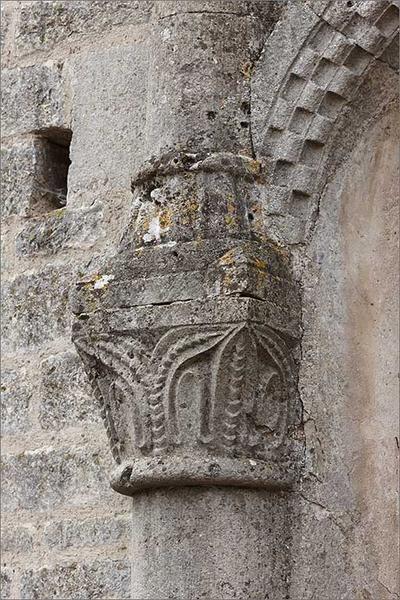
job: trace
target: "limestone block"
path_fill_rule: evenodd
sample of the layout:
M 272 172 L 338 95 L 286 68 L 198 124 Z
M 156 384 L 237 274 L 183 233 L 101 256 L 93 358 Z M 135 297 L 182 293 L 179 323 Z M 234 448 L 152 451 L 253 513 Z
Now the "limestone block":
M 12 351 L 18 348 L 37 346 L 56 337 L 64 335 L 67 331 L 70 319 L 67 309 L 68 292 L 73 273 L 70 267 L 50 267 L 39 273 L 21 275 L 10 281 L 4 281 L 2 288 L 3 301 L 2 324 L 3 351 Z
M 1 586 L 1 596 L 2 600 L 11 600 L 11 588 L 12 580 L 11 569 L 2 567 L 1 572 L 0 578 Z
M 16 526 L 18 527 L 7 526 L 3 527 L 1 533 L 1 538 L 2 552 L 18 554 L 16 553 L 25 553 L 32 550 L 35 539 L 36 532 L 34 527 L 30 525 L 31 526 Z
M 268 227 L 271 236 L 282 243 L 295 244 L 301 243 L 304 239 L 305 234 L 307 229 L 307 225 L 302 218 L 288 214 L 283 215 L 275 214 L 270 216 L 266 213 L 265 222 L 265 227 Z
M 130 580 L 130 568 L 127 562 L 123 560 L 113 560 L 112 559 L 90 563 L 81 561 L 57 565 L 53 567 L 44 567 L 36 571 L 31 569 L 25 571 L 22 575 L 21 599 L 38 600 L 48 597 L 72 598 L 76 600 L 99 600 L 103 599 L 116 600 L 128 599 L 131 597 L 129 588 Z
M 6 3 L 3 3 L 0 8 L 1 12 L 1 17 L 0 40 L 0 45 L 2 57 L 3 59 L 3 53 L 5 45 L 6 39 L 10 27 L 11 17 L 12 19 L 11 13 L 8 9 Z
M 73 211 L 63 208 L 52 211 L 38 218 L 32 219 L 26 224 L 16 238 L 16 254 L 27 257 L 38 254 L 53 254 L 65 249 L 86 249 L 92 247 L 101 234 L 102 214 L 102 208 L 98 206 L 87 210 Z
M 178 13 L 194 13 L 198 12 L 207 13 L 224 13 L 228 15 L 247 15 L 249 12 L 249 3 L 245 0 L 220 0 L 217 4 L 212 0 L 171 0 L 168 2 L 155 2 L 153 14 L 157 18 L 163 18 L 175 15 Z
M 100 418 L 100 410 L 93 402 L 92 392 L 87 377 L 82 368 L 80 360 L 74 352 L 70 351 L 51 356 L 44 360 L 40 366 L 41 383 L 40 388 L 40 398 L 39 421 L 43 429 L 59 429 L 66 426 L 75 426 L 81 423 L 98 423 Z
M 311 111 L 315 111 L 318 107 L 323 97 L 324 91 L 312 81 L 308 81 L 301 95 L 297 104 L 299 108 Z
M 125 517 L 113 518 L 111 516 L 106 518 L 101 518 L 81 520 L 72 520 L 49 523 L 44 530 L 44 537 L 46 544 L 50 547 L 64 548 L 97 547 L 105 545 L 116 544 L 124 545 L 129 543 L 130 533 L 130 523 L 129 519 Z
M 299 55 L 301 49 L 304 45 L 304 40 L 313 29 L 318 21 L 318 16 L 303 3 L 289 2 L 287 8 L 284 19 L 278 22 L 272 33 L 268 38 L 263 51 L 254 69 L 252 79 L 252 130 L 256 154 L 262 154 L 265 132 L 265 125 L 269 118 L 270 110 L 280 92 L 282 84 L 290 69 L 293 62 Z M 291 25 L 295 23 L 295 28 Z
M 249 18 L 209 12 L 189 14 L 178 14 L 171 18 L 160 19 L 152 41 L 151 60 L 149 64 L 149 91 L 147 111 L 147 142 L 156 156 L 172 150 L 215 151 L 234 152 L 251 156 L 250 126 L 249 122 L 250 84 L 252 64 L 251 45 L 258 42 L 249 36 Z
M 114 27 L 132 25 L 139 25 L 148 22 L 153 2 L 147 0 L 121 1 L 108 0 L 104 1 L 100 0 L 88 2 L 84 0 L 73 1 L 67 0 L 59 1 L 31 2 L 22 2 L 15 35 L 17 52 L 22 55 L 38 50 L 48 50 L 66 40 L 71 40 L 71 36 L 106 33 Z
M 18 370 L 2 368 L 1 401 L 1 427 L 2 435 L 7 434 L 12 434 L 24 432 L 29 430 L 31 426 L 30 405 L 31 397 L 36 383 L 27 376 L 26 368 L 19 368 Z
M 128 46 L 117 46 L 71 57 L 66 63 L 66 70 L 74 96 L 73 129 L 74 133 L 71 143 L 71 157 L 72 163 L 69 170 L 68 203 L 70 207 L 82 208 L 86 201 L 89 206 L 97 188 L 104 186 L 129 192 L 132 175 L 140 166 L 146 153 L 145 141 L 146 117 L 145 113 L 148 62 L 147 51 L 147 42 L 143 40 Z
M 16 134 L 21 134 L 37 130 L 55 127 L 68 127 L 63 107 L 62 66 L 58 64 L 47 64 L 11 69 L 4 69 L 2 73 L 1 101 L 2 105 L 2 136 L 8 136 Z
M 65 505 L 70 506 L 83 506 L 110 498 L 111 492 L 106 478 L 109 456 L 103 456 L 99 450 L 82 447 L 71 446 L 67 449 L 57 449 L 49 447 L 23 452 L 17 455 L 3 455 L 2 460 L 3 466 L 2 509 L 5 513 L 17 510 L 29 510 L 44 511 Z
M 398 72 L 399 70 L 399 41 L 397 35 L 393 41 L 384 52 L 381 57 L 382 60 L 388 63 L 388 65 Z
M 1 150 L 2 178 L 1 176 L 1 208 L 2 216 L 8 216 L 12 214 L 16 214 L 25 215 L 29 213 L 29 207 L 35 203 L 35 188 L 34 188 L 36 160 L 37 157 L 35 145 L 32 140 L 22 140 L 9 147 L 3 146 Z

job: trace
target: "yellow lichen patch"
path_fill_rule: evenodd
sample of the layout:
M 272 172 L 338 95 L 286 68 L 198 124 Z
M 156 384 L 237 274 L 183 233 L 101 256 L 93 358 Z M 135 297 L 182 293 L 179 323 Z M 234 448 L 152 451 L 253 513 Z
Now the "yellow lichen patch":
M 243 64 L 241 68 L 241 72 L 247 80 L 251 78 L 252 70 L 252 64 L 249 62 L 247 62 Z
M 173 214 L 172 209 L 168 207 L 169 208 L 165 208 L 160 212 L 159 217 L 159 224 L 162 231 L 160 232 L 162 233 L 171 227 L 173 220 Z
M 100 280 L 101 276 L 101 275 L 97 273 L 95 274 L 94 274 L 82 284 L 82 288 L 85 289 L 91 289 L 94 285 L 96 281 Z
M 229 215 L 225 215 L 225 221 L 228 227 L 232 228 L 235 226 L 236 222 L 235 216 L 227 214 Z
M 255 257 L 251 257 L 250 260 L 251 265 L 260 270 L 261 270 L 265 271 L 267 268 L 267 263 L 264 261 Z
M 257 159 L 253 159 L 248 162 L 248 166 L 249 170 L 252 174 L 259 174 L 261 170 L 261 165 L 260 161 L 256 160 Z
M 62 207 L 53 211 L 51 211 L 51 215 L 58 218 L 63 218 L 66 212 L 66 207 Z
M 225 274 L 222 281 L 223 287 L 228 289 L 231 288 L 233 280 L 231 276 L 229 274 Z
M 232 249 L 223 255 L 219 260 L 219 264 L 229 266 L 234 264 L 235 263 L 235 259 L 236 249 Z
M 196 199 L 192 198 L 188 198 L 184 203 L 182 207 L 181 215 L 181 223 L 184 225 L 194 225 L 198 217 L 199 205 Z
M 236 208 L 235 203 L 233 198 L 230 194 L 227 199 L 227 213 L 225 216 L 225 221 L 228 227 L 232 227 L 236 226 Z

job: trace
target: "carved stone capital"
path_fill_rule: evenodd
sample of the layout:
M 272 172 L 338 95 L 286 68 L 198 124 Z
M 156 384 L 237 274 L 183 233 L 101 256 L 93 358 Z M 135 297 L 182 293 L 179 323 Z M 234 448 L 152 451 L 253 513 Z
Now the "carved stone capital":
M 135 211 L 122 239 L 120 253 L 110 262 L 105 272 L 96 274 L 77 284 L 73 301 L 76 318 L 73 330 L 73 339 L 85 365 L 100 404 L 113 455 L 118 465 L 112 480 L 113 488 L 127 496 L 143 488 L 177 485 L 227 485 L 286 488 L 296 479 L 301 453 L 300 409 L 297 391 L 297 350 L 300 308 L 298 290 L 291 279 L 289 258 L 283 250 L 257 238 L 247 219 L 244 189 L 250 197 L 254 178 L 259 176 L 250 159 L 229 155 L 187 159 L 165 159 L 136 180 L 134 188 L 140 207 Z M 158 220 L 162 210 L 170 210 L 171 218 L 168 234 L 173 230 L 178 241 L 156 239 L 143 242 L 143 212 Z M 197 207 L 189 223 L 182 222 L 182 206 L 186 206 L 189 193 Z M 218 236 L 211 238 L 207 219 L 219 218 Z M 210 194 L 216 204 L 210 207 Z M 154 193 L 149 195 L 148 181 Z

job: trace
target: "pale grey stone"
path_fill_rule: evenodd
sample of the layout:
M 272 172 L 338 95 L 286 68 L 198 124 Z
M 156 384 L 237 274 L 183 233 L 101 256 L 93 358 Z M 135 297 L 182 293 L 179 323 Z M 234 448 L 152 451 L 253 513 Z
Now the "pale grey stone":
M 291 556 L 290 549 L 290 524 L 287 508 L 287 496 L 263 491 L 215 487 L 213 488 L 189 487 L 180 489 L 158 490 L 143 493 L 134 498 L 132 549 L 132 598 L 176 598 L 200 600 L 204 598 L 222 599 L 267 598 L 282 600 L 287 597 Z M 272 543 L 272 536 L 280 542 L 276 545 Z
M 1 16 L 0 39 L 0 46 L 2 54 L 2 60 L 3 58 L 3 52 L 8 33 L 10 27 L 10 23 L 12 16 L 5 3 L 2 3 L 0 8 L 1 12 Z
M 24 510 L 44 511 L 62 506 L 82 506 L 110 498 L 111 492 L 107 479 L 107 461 L 99 450 L 76 447 L 71 446 L 67 449 L 41 448 L 16 455 L 2 455 L 3 468 L 2 505 L 5 512 Z
M 117 46 L 107 49 L 98 49 L 94 52 L 83 53 L 66 61 L 66 69 L 74 98 L 73 125 L 74 133 L 71 144 L 71 164 L 69 172 L 69 184 L 68 205 L 76 208 L 92 204 L 97 188 L 110 187 L 115 190 L 129 191 L 132 176 L 142 162 L 145 152 L 148 50 L 148 42 L 144 40 L 130 46 Z M 105 194 L 104 201 L 109 201 L 109 194 Z
M 270 109 L 273 104 L 274 98 L 283 82 L 292 63 L 299 53 L 304 41 L 318 21 L 317 15 L 303 3 L 289 2 L 283 18 L 279 21 L 266 43 L 263 52 L 255 66 L 252 81 L 252 109 L 251 118 L 255 150 L 257 155 L 261 154 L 266 132 L 265 123 L 268 118 Z M 295 28 L 290 25 L 296 23 Z
M 12 581 L 11 568 L 1 568 L 0 583 L 0 592 L 1 596 L 0 596 L 2 600 L 13 600 L 11 597 L 11 587 Z
M 34 196 L 34 187 L 36 160 L 36 156 L 35 147 L 32 141 L 23 140 L 9 147 L 3 146 L 1 150 L 1 208 L 2 216 L 8 216 L 12 214 L 19 214 L 24 215 L 28 213 Z
M 251 220 L 242 205 L 260 176 L 260 165 L 256 161 L 226 153 L 212 153 L 205 156 L 174 154 L 165 156 L 139 175 L 133 187 L 139 189 L 142 214 L 128 224 L 118 255 L 105 265 L 105 270 L 79 282 L 71 303 L 78 318 L 74 322 L 73 339 L 84 362 L 100 404 L 113 455 L 119 465 L 112 479 L 113 488 L 127 496 L 148 487 L 190 485 L 225 485 L 251 487 L 288 488 L 295 481 L 301 453 L 300 408 L 297 401 L 295 353 L 300 304 L 287 257 L 268 244 L 251 242 Z M 144 233 L 143 222 L 156 221 L 161 228 L 170 214 L 166 227 L 174 243 L 171 251 L 194 231 L 203 242 L 201 252 L 186 244 L 185 258 L 169 262 L 157 236 L 153 241 L 153 258 L 158 255 L 160 270 L 153 269 L 149 278 L 135 277 L 135 269 L 146 269 L 148 252 L 135 253 L 134 248 L 146 247 L 149 233 Z M 174 222 L 182 216 L 182 202 L 195 189 L 196 206 L 190 219 Z M 210 239 L 227 239 L 228 245 L 222 252 Z M 158 208 L 168 214 L 156 216 Z
M 77 355 L 72 351 L 47 357 L 40 365 L 40 374 L 41 378 L 39 420 L 42 429 L 59 429 L 66 426 L 77 426 L 82 423 L 98 423 L 100 418 L 100 409 L 95 404 L 90 386 Z
M 107 517 L 92 519 L 63 521 L 51 523 L 45 527 L 44 534 L 45 543 L 52 547 L 67 548 L 92 547 L 99 547 L 105 545 L 118 543 L 121 547 L 125 544 L 129 544 L 130 534 L 130 521 L 126 518 L 115 518 Z
M 381 116 L 390 110 L 398 84 L 393 70 L 398 10 L 391 0 L 298 0 L 262 2 L 184 0 L 153 3 L 139 2 L 20 2 L 7 36 L 5 80 L 17 91 L 5 103 L 13 118 L 5 121 L 8 151 L 40 128 L 73 128 L 67 211 L 46 216 L 28 211 L 32 176 L 29 151 L 16 158 L 7 178 L 8 214 L 4 244 L 8 264 L 5 297 L 5 346 L 25 361 L 41 362 L 40 372 L 27 375 L 43 392 L 31 407 L 37 430 L 22 430 L 5 440 L 14 454 L 7 462 L 3 477 L 13 545 L 22 550 L 5 569 L 12 579 L 12 593 L 26 598 L 140 598 L 286 600 L 388 600 L 397 593 L 394 545 L 396 429 L 394 344 L 395 304 L 395 152 L 394 119 Z M 68 289 L 81 279 L 73 294 L 74 334 L 100 407 L 117 466 L 112 479 L 119 492 L 133 494 L 130 547 L 114 506 L 127 500 L 110 492 L 107 481 L 111 460 L 96 458 L 92 445 L 105 442 L 103 431 L 92 423 L 97 407 L 65 336 L 69 336 Z M 19 528 L 38 523 L 39 532 L 26 556 Z M 25 410 L 13 375 L 15 415 L 25 429 Z M 89 268 L 78 275 L 69 265 L 76 262 Z M 102 224 L 93 217 L 100 204 L 105 215 Z M 127 572 L 128 556 L 134 569 L 130 588 Z M 65 66 L 54 74 L 54 60 Z M 51 106 L 39 107 L 42 95 Z M 44 449 L 52 438 L 56 449 Z M 17 43 L 19 55 L 8 53 Z
M 66 334 L 70 320 L 67 308 L 69 288 L 73 272 L 69 267 L 50 267 L 39 273 L 35 274 L 18 276 L 12 281 L 4 281 L 2 287 L 3 302 L 2 313 L 2 325 L 3 351 L 13 350 L 20 347 L 33 347 L 55 338 Z
M 2 107 L 2 136 L 8 136 L 18 134 L 23 134 L 37 130 L 67 126 L 64 114 L 64 106 L 62 80 L 62 65 L 58 64 L 49 65 L 38 65 L 20 68 L 4 69 L 2 73 L 1 99 Z
M 18 553 L 27 553 L 33 549 L 36 534 L 37 537 L 37 532 L 33 527 L 23 526 L 13 527 L 7 526 L 1 529 L 1 544 L 2 552 L 17 554 Z
M 11 435 L 28 431 L 31 427 L 31 417 L 30 413 L 31 405 L 31 398 L 35 388 L 35 382 L 28 376 L 25 368 L 22 367 L 18 369 L 3 368 L 1 375 L 1 428 L 2 434 Z
M 112 600 L 129 599 L 130 568 L 126 561 L 120 560 L 99 560 L 91 563 L 83 561 L 75 562 L 49 567 L 44 567 L 38 570 L 27 570 L 22 574 L 21 583 L 21 599 L 40 600 L 47 596 L 75 600 L 100 600 L 106 598 Z
M 102 222 L 103 214 L 100 207 L 95 207 L 87 210 L 71 211 L 66 208 L 54 210 L 38 218 L 30 220 L 16 237 L 16 251 L 18 255 L 25 257 L 38 254 L 54 254 L 60 251 L 70 249 L 82 249 L 92 247 L 102 234 Z
M 105 0 L 87 2 L 86 0 L 59 0 L 41 2 L 21 3 L 15 38 L 18 54 L 23 55 L 38 50 L 48 50 L 67 40 L 71 41 L 79 35 L 85 35 L 90 34 L 97 35 L 106 33 L 116 27 L 138 25 L 147 23 L 154 2 L 146 0 L 135 0 L 126 2 L 111 0 Z

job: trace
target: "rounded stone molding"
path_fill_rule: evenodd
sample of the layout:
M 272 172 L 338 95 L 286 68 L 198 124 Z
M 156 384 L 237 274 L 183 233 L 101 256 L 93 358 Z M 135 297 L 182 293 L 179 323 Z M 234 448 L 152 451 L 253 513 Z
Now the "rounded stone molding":
M 204 486 L 227 486 L 249 488 L 263 488 L 273 490 L 289 490 L 295 483 L 297 478 L 295 472 L 278 465 L 269 464 L 264 461 L 248 458 L 233 458 L 218 456 L 205 456 L 193 454 L 189 456 L 182 455 L 142 458 L 132 462 L 119 465 L 111 477 L 111 485 L 114 490 L 124 495 L 131 496 L 140 491 L 149 489 L 167 487 Z

